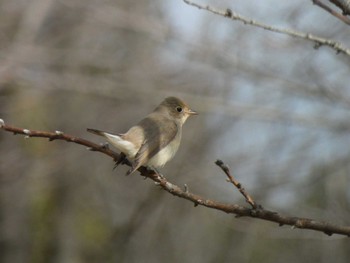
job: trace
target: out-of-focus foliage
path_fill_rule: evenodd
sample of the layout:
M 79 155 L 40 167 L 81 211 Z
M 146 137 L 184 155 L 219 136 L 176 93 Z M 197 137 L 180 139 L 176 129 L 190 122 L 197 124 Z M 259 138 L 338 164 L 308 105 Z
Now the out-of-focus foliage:
M 186 5 L 182 1 L 78 0 L 0 0 L 0 115 L 7 123 L 30 129 L 61 131 L 100 142 L 104 140 L 85 132 L 87 127 L 123 132 L 149 112 L 167 95 L 180 96 L 201 114 L 185 123 L 182 146 L 175 158 L 161 170 L 171 182 L 181 185 L 186 183 L 191 191 L 221 201 L 245 204 L 237 190 L 225 181 L 225 177 L 213 162 L 219 157 L 229 164 L 238 179 L 255 199 L 267 208 L 277 210 L 289 215 L 304 216 L 339 224 L 350 224 L 349 142 L 350 98 L 349 58 L 324 47 L 314 50 L 311 43 L 246 26 Z M 29 139 L 0 132 L 0 261 L 12 263 L 35 262 L 260 262 L 347 262 L 350 256 L 349 240 L 340 236 L 328 237 L 321 233 L 290 229 L 259 220 L 238 218 L 192 204 L 161 191 L 153 183 L 135 175 L 125 177 L 126 166 L 113 171 L 111 159 L 73 144 L 60 141 L 49 142 L 43 139 Z M 245 15 L 272 25 L 300 30 L 340 41 L 350 47 L 350 28 L 307 1 L 236 1 L 207 2 L 223 9 L 229 7 Z

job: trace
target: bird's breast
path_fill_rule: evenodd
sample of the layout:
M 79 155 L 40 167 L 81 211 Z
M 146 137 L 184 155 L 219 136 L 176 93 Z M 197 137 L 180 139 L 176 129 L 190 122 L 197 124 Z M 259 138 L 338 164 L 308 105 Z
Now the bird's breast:
M 163 167 L 167 162 L 173 158 L 177 151 L 179 147 L 181 139 L 181 132 L 178 132 L 178 133 L 173 140 L 173 141 L 163 148 L 156 154 L 147 162 L 147 166 L 152 166 L 157 168 L 159 167 Z

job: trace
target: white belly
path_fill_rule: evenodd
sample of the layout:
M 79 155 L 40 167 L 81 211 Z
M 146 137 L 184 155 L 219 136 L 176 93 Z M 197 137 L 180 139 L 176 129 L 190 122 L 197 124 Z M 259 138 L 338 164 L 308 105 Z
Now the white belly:
M 146 165 L 149 166 L 157 168 L 162 167 L 170 160 L 173 158 L 177 151 L 179 147 L 181 136 L 181 134 L 179 133 L 174 140 L 160 151 L 147 162 Z

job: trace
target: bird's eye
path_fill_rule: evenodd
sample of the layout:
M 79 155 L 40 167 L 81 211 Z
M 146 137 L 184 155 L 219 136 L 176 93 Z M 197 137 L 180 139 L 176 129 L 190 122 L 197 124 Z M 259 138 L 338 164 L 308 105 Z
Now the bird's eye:
M 177 112 L 181 113 L 183 110 L 183 108 L 179 106 L 176 107 Z

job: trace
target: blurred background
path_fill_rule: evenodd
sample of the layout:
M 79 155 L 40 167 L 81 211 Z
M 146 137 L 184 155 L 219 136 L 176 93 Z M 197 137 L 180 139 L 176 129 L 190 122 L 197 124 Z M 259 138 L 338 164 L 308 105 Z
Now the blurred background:
M 103 139 L 86 132 L 87 127 L 123 133 L 148 113 L 166 96 L 179 96 L 201 114 L 185 123 L 182 143 L 176 157 L 161 170 L 167 179 L 180 186 L 187 184 L 191 192 L 219 201 L 247 205 L 238 191 L 225 181 L 225 176 L 213 162 L 219 158 L 229 165 L 237 178 L 254 198 L 266 208 L 291 216 L 309 217 L 342 225 L 350 225 L 350 143 L 350 79 L 349 68 L 350 58 L 327 47 L 314 48 L 310 42 L 262 30 L 223 18 L 185 4 L 182 0 L 167 1 L 95 0 L 0 0 L 0 116 L 7 124 L 30 129 L 52 131 L 58 130 L 100 143 Z M 124 176 L 128 168 L 123 166 L 113 171 L 113 160 L 99 153 L 91 152 L 76 144 L 37 138 L 28 139 L 0 131 L 0 261 L 12 263 L 33 262 L 72 262 L 258 262 L 348 262 L 350 255 L 349 238 L 337 235 L 329 237 L 322 233 L 296 229 L 250 218 L 241 218 L 203 207 L 193 207 L 192 203 L 173 196 L 138 175 Z M 350 28 L 309 1 L 231 1 L 203 1 L 223 10 L 229 8 L 246 16 L 278 27 L 294 29 L 342 42 L 345 46 L 350 47 Z

